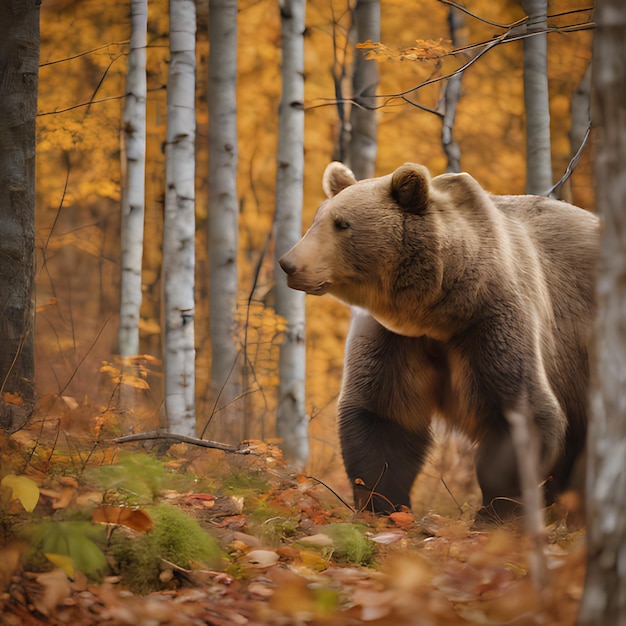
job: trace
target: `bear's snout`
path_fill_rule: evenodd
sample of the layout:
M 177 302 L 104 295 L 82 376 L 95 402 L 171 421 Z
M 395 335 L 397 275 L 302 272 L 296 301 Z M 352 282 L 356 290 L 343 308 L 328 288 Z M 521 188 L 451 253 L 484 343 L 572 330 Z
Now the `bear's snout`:
M 279 260 L 280 265 L 283 270 L 288 276 L 294 274 L 296 270 L 296 266 L 294 262 L 287 258 L 288 254 L 284 254 Z

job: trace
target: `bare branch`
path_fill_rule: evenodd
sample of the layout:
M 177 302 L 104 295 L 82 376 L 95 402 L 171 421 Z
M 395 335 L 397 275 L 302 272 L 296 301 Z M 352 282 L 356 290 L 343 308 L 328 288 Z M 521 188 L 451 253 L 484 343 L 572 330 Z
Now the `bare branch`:
M 503 24 L 491 21 L 475 14 L 456 2 L 449 0 L 439 0 L 440 3 L 463 12 L 476 20 L 495 27 L 509 30 L 526 22 L 527 17 L 521 18 L 521 19 L 509 24 Z
M 70 61 L 81 57 L 89 55 L 104 49 L 116 46 L 120 47 L 129 44 L 129 40 L 122 40 L 124 41 L 110 43 L 85 51 L 76 54 L 62 59 L 59 59 L 42 63 L 38 66 L 41 68 L 61 63 Z
M 438 116 L 442 116 L 440 112 L 420 104 L 407 97 L 427 86 L 447 80 L 462 73 L 488 52 L 499 45 L 522 40 L 543 34 L 575 32 L 595 29 L 595 23 L 591 21 L 578 23 L 562 26 L 551 26 L 545 29 L 528 33 L 512 34 L 513 27 L 505 33 L 497 36 L 490 40 L 467 45 L 442 54 L 440 58 L 457 55 L 478 48 L 483 48 L 474 56 L 454 71 L 447 74 L 430 78 L 407 90 L 393 94 L 377 94 L 376 99 L 384 101 L 379 105 L 369 108 L 375 110 L 387 107 L 395 100 L 399 100 L 420 109 Z M 305 106 L 305 111 L 326 106 L 337 106 L 337 99 L 316 99 L 321 104 L 312 104 Z M 353 99 L 346 99 L 341 102 L 361 106 Z
M 591 129 L 591 121 L 589 121 L 586 131 L 578 149 L 569 162 L 565 171 L 561 179 L 542 195 L 553 197 L 555 197 L 557 192 L 567 181 L 570 178 L 577 166 L 581 155 L 590 135 Z

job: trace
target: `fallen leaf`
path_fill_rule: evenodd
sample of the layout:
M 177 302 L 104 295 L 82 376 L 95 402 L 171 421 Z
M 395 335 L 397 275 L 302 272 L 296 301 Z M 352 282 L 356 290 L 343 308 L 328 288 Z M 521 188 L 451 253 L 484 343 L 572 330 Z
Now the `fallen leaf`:
M 388 532 L 382 532 L 377 534 L 370 537 L 370 539 L 376 543 L 384 545 L 388 545 L 404 539 L 407 536 L 402 532 L 390 531 Z
M 54 569 L 54 570 L 37 575 L 36 579 L 43 589 L 43 594 L 36 594 L 32 599 L 33 603 L 38 611 L 45 615 L 49 615 L 54 608 L 63 602 L 70 594 L 70 586 L 65 572 L 61 569 Z
M 26 476 L 19 476 L 8 474 L 1 479 L 0 485 L 10 488 L 12 491 L 11 499 L 20 501 L 26 512 L 32 512 L 35 508 L 39 499 L 40 492 L 39 488 L 35 482 Z
M 395 525 L 404 530 L 410 530 L 415 524 L 415 520 L 413 516 L 410 512 L 400 511 L 389 514 L 389 518 Z
M 97 523 L 115 524 L 125 526 L 139 532 L 146 532 L 152 529 L 153 523 L 152 519 L 144 510 L 124 507 L 104 505 L 95 509 L 92 513 L 92 520 Z
M 299 558 L 304 566 L 318 572 L 323 571 L 328 568 L 329 564 L 327 559 L 317 551 L 313 550 L 301 550 L 299 553 Z
M 333 545 L 333 539 L 326 534 L 322 533 L 318 533 L 316 534 L 299 538 L 297 541 L 299 543 L 311 545 L 319 547 L 327 547 Z
M 73 560 L 71 556 L 49 553 L 45 553 L 46 558 L 52 563 L 62 570 L 68 578 L 73 579 L 75 575 L 75 569 Z
M 249 565 L 257 569 L 267 569 L 276 563 L 279 559 L 279 555 L 274 551 L 259 549 L 250 551 L 241 558 Z

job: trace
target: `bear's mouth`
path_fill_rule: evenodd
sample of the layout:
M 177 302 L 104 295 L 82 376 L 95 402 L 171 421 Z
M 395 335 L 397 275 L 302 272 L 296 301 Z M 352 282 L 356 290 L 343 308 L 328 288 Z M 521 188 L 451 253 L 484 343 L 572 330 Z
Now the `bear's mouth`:
M 301 279 L 294 275 L 289 275 L 287 279 L 288 286 L 293 289 L 303 291 L 310 295 L 324 295 L 329 289 L 332 281 L 326 281 L 315 283 L 310 283 Z

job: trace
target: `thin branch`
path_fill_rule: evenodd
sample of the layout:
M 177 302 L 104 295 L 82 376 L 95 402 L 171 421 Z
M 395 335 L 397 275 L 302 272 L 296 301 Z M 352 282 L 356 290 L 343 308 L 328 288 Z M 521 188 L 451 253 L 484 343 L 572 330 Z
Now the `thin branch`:
M 495 27 L 509 30 L 526 22 L 529 17 L 525 17 L 510 24 L 503 24 L 491 21 L 473 13 L 463 6 L 450 0 L 439 0 L 440 3 L 459 10 L 465 13 L 476 20 Z
M 473 13 L 463 6 L 451 0 L 437 0 L 441 3 L 448 6 L 453 7 L 475 19 L 483 23 L 496 27 L 496 28 L 509 29 L 522 25 L 528 20 L 527 16 L 517 21 L 510 24 L 503 24 L 489 20 Z M 575 9 L 547 15 L 548 19 L 580 13 L 593 11 L 593 7 L 584 7 L 586 8 Z
M 40 68 L 69 61 L 78 58 L 83 57 L 107 48 L 115 46 L 121 46 L 129 44 L 129 40 L 125 40 L 118 42 L 114 42 L 107 44 L 82 52 L 76 54 L 72 56 L 61 59 L 46 62 L 39 65 Z
M 584 136 L 578 149 L 569 162 L 563 175 L 559 181 L 553 185 L 550 189 L 540 195 L 552 197 L 565 183 L 570 178 L 577 166 L 581 155 L 590 135 L 591 129 L 591 119 L 587 126 Z
M 306 478 L 312 480 L 326 488 L 329 491 L 344 505 L 353 513 L 356 513 L 356 511 L 349 503 L 327 484 L 321 480 L 313 476 L 306 476 Z
M 91 344 L 77 365 L 69 378 L 65 384 L 62 389 L 59 390 L 58 395 L 61 396 L 65 391 L 71 383 L 80 368 L 96 344 L 111 318 L 112 314 L 109 314 L 100 328 Z
M 62 109 L 52 111 L 37 113 L 37 117 L 40 117 L 64 113 L 80 108 L 89 106 L 93 104 L 98 104 L 110 101 L 123 99 L 127 97 L 127 93 L 122 95 L 112 96 L 97 100 L 93 100 L 75 105 Z M 165 86 L 161 86 L 159 87 L 151 88 L 147 90 L 148 93 L 152 92 L 165 90 Z

